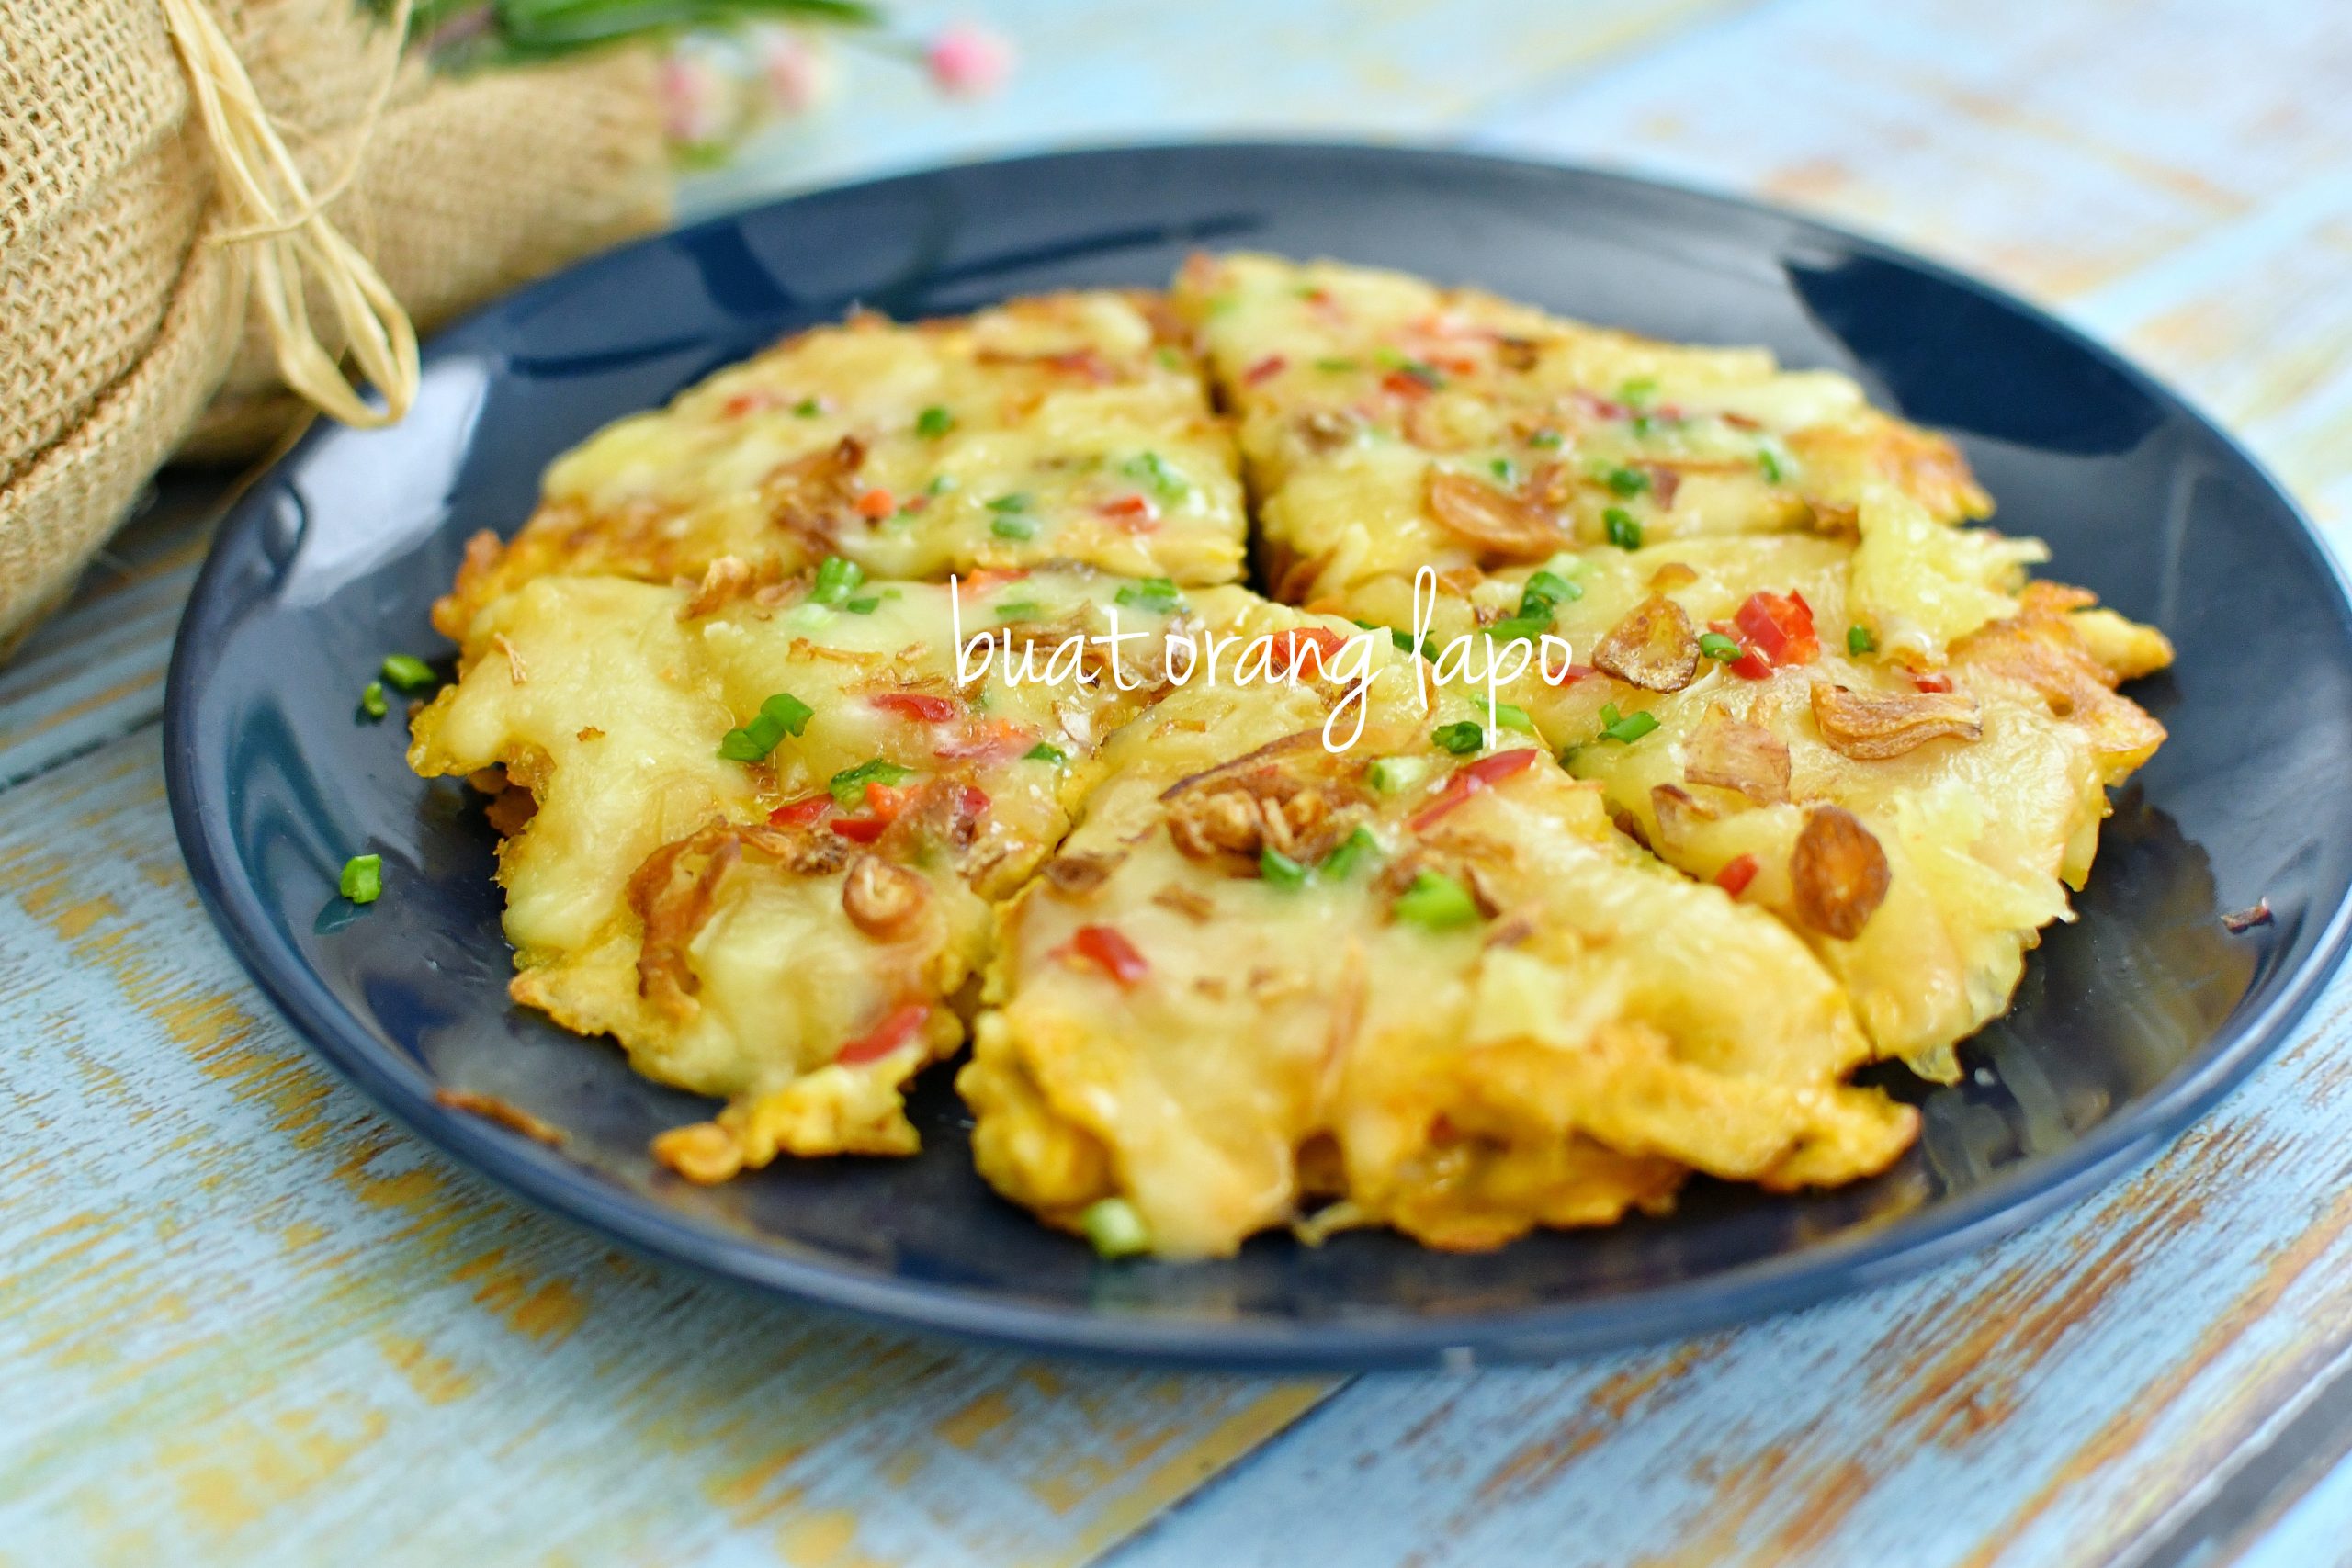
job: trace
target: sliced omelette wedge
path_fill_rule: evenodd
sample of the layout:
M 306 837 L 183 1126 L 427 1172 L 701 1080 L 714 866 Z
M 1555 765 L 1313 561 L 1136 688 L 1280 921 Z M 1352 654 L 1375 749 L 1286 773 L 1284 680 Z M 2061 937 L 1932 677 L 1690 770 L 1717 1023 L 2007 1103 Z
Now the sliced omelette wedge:
M 582 1033 L 612 1033 L 645 1076 L 729 1101 L 715 1121 L 665 1134 L 655 1152 L 687 1177 L 712 1181 L 787 1154 L 908 1154 L 917 1145 L 899 1092 L 922 1064 L 952 1052 L 965 1032 L 956 1007 L 988 948 L 989 905 L 1024 879 L 1062 837 L 1070 774 L 1103 734 L 1148 700 L 1157 675 L 1133 659 L 1111 680 L 1082 640 L 1062 682 L 1013 682 L 1001 661 L 960 663 L 956 635 L 1056 650 L 1110 626 L 1150 632 L 1193 612 L 1170 585 L 1137 586 L 1080 570 L 1014 572 L 951 586 L 854 581 L 851 593 L 827 593 L 852 577 L 843 565 L 756 588 L 722 561 L 697 592 L 606 577 L 545 576 L 488 604 L 475 617 L 459 679 L 416 716 L 409 761 L 424 775 L 470 775 L 492 790 L 517 1000 Z
M 956 1081 L 975 1113 L 974 1155 L 985 1179 L 1053 1224 L 1174 1258 L 1226 1255 L 1265 1228 L 1386 1224 L 1443 1248 L 1490 1248 L 1536 1225 L 1599 1224 L 1666 1205 L 1689 1169 L 1782 1188 L 1847 1181 L 1884 1168 L 1914 1136 L 1914 1112 L 1843 1079 L 1871 1053 L 1842 993 L 1804 945 L 1773 919 L 1647 858 L 1611 827 L 1599 786 L 1569 777 L 1532 738 L 1506 730 L 1494 748 L 1419 709 L 1410 674 L 1380 637 L 1369 687 L 1353 688 L 1307 673 L 1279 685 L 1185 684 L 1113 735 L 1091 762 L 1081 821 L 1042 874 L 1003 908 L 971 1060 Z M 1356 628 L 1265 605 L 1243 623 L 1244 632 L 1342 645 Z M 1368 711 L 1344 712 L 1352 688 Z
M 1200 370 L 1156 295 L 1095 290 L 1019 299 L 965 318 L 898 325 L 872 313 L 800 333 L 684 391 L 665 408 L 619 420 L 557 460 L 546 473 L 539 509 L 510 545 L 478 534 L 453 592 L 435 608 L 436 626 L 460 642 L 481 606 L 523 581 L 547 573 L 620 575 L 650 581 L 696 578 L 722 556 L 741 560 L 757 582 L 775 581 L 838 554 L 878 578 L 937 581 L 951 573 L 1069 562 L 1191 585 L 1235 581 L 1243 570 L 1246 521 L 1233 448 L 1225 423 L 1211 412 Z
M 1247 474 L 1260 508 L 1261 572 L 1277 598 L 1308 604 L 1379 573 L 1531 563 L 1575 544 L 1732 533 L 1849 529 L 1862 490 L 1894 483 L 1945 521 L 1984 515 L 1991 504 L 1949 441 L 1872 409 L 1853 379 L 1831 371 L 1783 371 L 1765 349 L 1682 346 L 1568 321 L 1473 289 L 1446 289 L 1396 272 L 1243 254 L 1196 258 L 1180 274 L 1172 299 L 1203 339 L 1220 391 L 1238 418 Z
M 1419 621 L 1436 649 L 1472 631 L 1541 643 L 1542 669 L 1510 683 L 1508 697 L 1568 750 L 1571 771 L 1602 784 L 1618 820 L 1672 864 L 1783 918 L 1848 988 L 1877 1049 L 1934 1079 L 1958 1077 L 1953 1046 L 2006 1010 L 2042 926 L 2069 917 L 2066 893 L 2086 878 L 2112 788 L 2147 760 L 2165 737 L 2162 726 L 2115 687 L 2171 662 L 2163 636 L 2099 607 L 2082 591 L 2024 580 L 2024 567 L 2047 554 L 2037 542 L 1941 525 L 1899 491 L 1876 491 L 1860 506 L 1860 541 L 1800 535 L 1710 537 L 1562 554 L 1545 564 L 1439 583 Z M 1386 577 L 1347 596 L 1352 613 L 1398 627 L 1415 626 L 1411 583 Z

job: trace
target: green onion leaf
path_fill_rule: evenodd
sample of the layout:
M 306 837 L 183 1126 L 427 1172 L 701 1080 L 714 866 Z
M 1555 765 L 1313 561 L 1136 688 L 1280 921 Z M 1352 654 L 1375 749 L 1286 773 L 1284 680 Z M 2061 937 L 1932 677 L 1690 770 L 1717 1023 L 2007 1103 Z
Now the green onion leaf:
M 1461 883 L 1436 871 L 1423 870 L 1390 907 L 1393 917 L 1399 920 L 1418 924 L 1432 931 L 1445 931 L 1476 923 L 1481 917 L 1476 899 Z
M 1171 504 L 1181 501 L 1190 493 L 1192 487 L 1183 476 L 1170 467 L 1156 452 L 1146 451 L 1122 464 L 1121 470 L 1125 476 L 1146 484 L 1162 502 Z
M 812 603 L 831 606 L 841 605 L 865 580 L 864 570 L 856 562 L 835 555 L 828 558 L 819 566 L 808 599 Z
M 1856 624 L 1849 626 L 1846 640 L 1849 655 L 1859 657 L 1874 651 L 1877 646 L 1874 637 L 1864 625 Z
M 1185 603 L 1179 590 L 1170 579 L 1160 577 L 1146 579 L 1122 586 L 1114 595 L 1114 603 L 1122 606 L 1145 608 L 1162 615 L 1171 615 L 1185 609 Z
M 1546 428 L 1537 430 L 1529 435 L 1526 443 L 1531 446 L 1543 449 L 1556 449 L 1563 445 L 1564 438 L 1561 433 L 1555 430 Z
M 959 482 L 955 476 L 944 472 L 935 476 L 926 487 L 927 492 L 935 497 L 952 492 L 959 488 Z
M 1619 389 L 1618 400 L 1633 407 L 1644 406 L 1656 397 L 1659 385 L 1654 377 L 1639 377 L 1623 381 Z
M 1260 865 L 1261 879 L 1276 887 L 1295 891 L 1305 886 L 1310 878 L 1309 867 L 1267 845 L 1261 851 Z
M 1115 1258 L 1148 1252 L 1150 1243 L 1148 1231 L 1136 1207 L 1124 1198 L 1114 1197 L 1098 1200 L 1080 1213 L 1080 1226 L 1100 1258 Z
M 1024 754 L 1023 760 L 1047 762 L 1057 765 L 1067 762 L 1068 757 L 1064 750 L 1049 743 L 1041 741 Z
M 1004 620 L 1020 620 L 1036 616 L 1042 608 L 1035 601 L 1011 601 L 998 604 L 995 611 L 998 617 Z
M 1516 472 L 1513 465 L 1508 457 L 1496 457 L 1490 461 L 1489 469 L 1497 480 L 1506 485 L 1515 483 Z
M 1324 357 L 1315 361 L 1315 367 L 1323 372 L 1336 374 L 1350 372 L 1359 368 L 1358 361 L 1342 357 Z
M 786 732 L 796 738 L 803 734 L 814 712 L 812 708 L 788 693 L 776 693 L 763 702 L 760 710 L 761 716 L 773 720 Z
M 1374 760 L 1367 771 L 1367 778 L 1374 789 L 1384 794 L 1396 794 L 1413 786 L 1428 773 L 1429 765 L 1426 760 L 1414 757 L 1390 757 Z
M 1026 510 L 1030 504 L 1030 496 L 1022 492 L 1012 492 L 990 499 L 984 503 L 989 511 L 1003 513 L 1018 513 Z
M 1657 728 L 1658 721 L 1646 710 L 1621 716 L 1614 704 L 1604 705 L 1600 712 L 1602 739 L 1623 744 L 1630 744 Z
M 803 418 L 813 418 L 820 416 L 824 412 L 822 404 L 819 399 L 812 397 L 804 399 L 793 406 L 792 412 L 796 416 Z
M 864 798 L 868 784 L 894 785 L 913 775 L 913 770 L 877 758 L 831 775 L 828 787 L 838 806 L 846 810 L 854 807 Z
M 1478 751 L 1484 746 L 1484 727 L 1474 721 L 1462 721 L 1439 727 L 1432 733 L 1432 741 L 1443 750 L 1455 755 L 1467 755 Z
M 381 681 L 371 681 L 364 687 L 359 702 L 360 712 L 370 721 L 382 720 L 388 715 L 388 703 Z
M 1741 658 L 1743 649 L 1736 640 L 1724 634 L 1709 631 L 1699 637 L 1699 648 L 1702 656 L 1721 661 L 1728 661 Z
M 402 693 L 414 693 L 430 688 L 437 683 L 437 678 L 430 666 L 421 659 L 407 654 L 392 654 L 384 660 L 381 666 L 381 676 Z
M 841 607 L 849 613 L 858 615 L 869 615 L 874 613 L 882 602 L 880 597 L 868 595 L 849 600 Z
M 935 405 L 922 409 L 916 421 L 915 429 L 917 435 L 929 439 L 936 439 L 948 434 L 956 426 L 955 417 L 946 408 Z
M 1618 547 L 1628 550 L 1639 549 L 1644 542 L 1642 525 L 1625 509 L 1612 506 L 1605 509 L 1603 514 L 1604 526 L 1608 541 Z
M 342 897 L 355 904 L 365 905 L 374 902 L 380 897 L 382 886 L 380 854 L 365 854 L 350 858 L 342 868 L 339 882 L 339 891 Z
M 1538 570 L 1529 578 L 1523 592 L 1521 615 L 1530 614 L 1527 606 L 1529 596 L 1540 597 L 1552 604 L 1581 599 L 1584 591 L 1579 585 L 1549 570 Z
M 1535 728 L 1531 717 L 1524 709 L 1513 705 L 1499 703 L 1489 705 L 1483 699 L 1475 699 L 1483 707 L 1489 707 L 1496 728 L 1511 729 L 1532 734 L 1535 733 Z
M 1358 825 L 1351 834 L 1327 854 L 1319 868 L 1320 874 L 1336 880 L 1344 878 L 1360 864 L 1383 854 L 1381 843 L 1367 827 Z
M 1758 465 L 1769 484 L 1780 484 L 1784 477 L 1782 467 L 1775 454 L 1768 449 L 1758 453 Z
M 1611 492 L 1628 499 L 1650 489 L 1651 481 L 1648 474 L 1640 469 L 1623 465 L 1609 469 L 1600 477 Z
M 1539 600 L 1541 613 L 1535 615 L 1526 615 L 1524 603 L 1521 615 L 1496 623 L 1485 629 L 1498 645 L 1507 645 L 1515 641 L 1535 641 L 1551 628 L 1553 622 L 1548 604 Z
M 990 532 L 997 537 L 1016 540 L 1027 540 L 1033 538 L 1038 531 L 1037 522 L 1032 517 L 1010 514 L 997 516 L 991 520 Z

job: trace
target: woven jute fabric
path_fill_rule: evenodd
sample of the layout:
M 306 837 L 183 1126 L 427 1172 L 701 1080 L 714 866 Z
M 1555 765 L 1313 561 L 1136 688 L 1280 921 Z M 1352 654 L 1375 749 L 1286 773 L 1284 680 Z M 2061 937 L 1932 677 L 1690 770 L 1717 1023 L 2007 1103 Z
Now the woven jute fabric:
M 524 70 L 427 81 L 410 97 L 407 82 L 368 130 L 358 180 L 327 208 L 337 226 L 367 253 L 422 331 L 431 329 L 482 299 L 591 252 L 661 226 L 669 213 L 669 174 L 652 59 L 628 50 Z M 259 321 L 251 321 L 220 392 L 181 449 L 184 457 L 242 457 L 263 448 L 308 411 L 277 379 L 270 343 Z M 297 152 L 314 184 L 347 164 L 353 132 Z M 322 306 L 312 315 L 330 351 L 342 347 Z
M 62 597 L 156 468 L 175 453 L 228 459 L 257 453 L 303 412 L 278 383 L 267 334 L 247 320 L 245 265 L 216 203 L 212 154 L 158 0 L 6 0 L 0 6 L 0 657 L 37 615 Z M 254 88 L 315 190 L 341 189 L 327 211 L 371 259 L 418 322 L 428 326 L 498 290 L 666 220 L 669 178 L 651 60 L 626 51 L 524 71 L 436 80 L 413 60 L 396 67 L 392 39 L 356 0 L 210 0 Z

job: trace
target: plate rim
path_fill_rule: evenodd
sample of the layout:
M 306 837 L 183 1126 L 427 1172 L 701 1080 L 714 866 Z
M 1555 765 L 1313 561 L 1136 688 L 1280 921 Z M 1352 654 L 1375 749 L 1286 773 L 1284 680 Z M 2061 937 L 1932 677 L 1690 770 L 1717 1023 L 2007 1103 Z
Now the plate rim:
M 435 1101 L 433 1077 L 415 1061 L 384 1045 L 334 998 L 291 944 L 277 942 L 255 890 L 234 874 L 225 812 L 204 794 L 194 740 L 195 714 L 220 631 L 244 616 L 220 584 L 234 548 L 266 523 L 266 502 L 280 474 L 338 428 L 322 421 L 231 498 L 183 613 L 170 659 L 162 730 L 166 790 L 175 832 L 206 913 L 242 967 L 311 1051 L 408 1129 L 514 1197 L 643 1252 L 718 1278 L 901 1328 L 1030 1351 L 1193 1370 L 1329 1373 L 1420 1366 L 1558 1359 L 1701 1334 L 1896 1281 L 2011 1235 L 2151 1158 L 2221 1101 L 2281 1045 L 2326 987 L 2352 944 L 2352 894 L 2335 906 L 2305 956 L 2259 1013 L 2222 1024 L 2197 1055 L 2143 1097 L 2053 1155 L 2026 1161 L 1971 1191 L 1824 1241 L 1668 1285 L 1470 1317 L 1381 1321 L 1159 1318 L 988 1297 L 778 1247 L 681 1214 L 537 1143 Z M 584 259 L 486 302 L 437 333 L 424 350 L 428 367 L 478 322 L 641 253 L 809 201 L 1010 166 L 1148 155 L 1320 154 L 1568 177 L 1776 221 L 1801 234 L 1921 274 L 1998 306 L 2092 358 L 2158 404 L 2177 409 L 2288 512 L 2296 544 L 2328 585 L 2339 630 L 2352 649 L 2352 583 L 2296 495 L 2199 403 L 2050 310 L 1949 264 L 1827 220 L 1740 194 L 1606 166 L 1445 145 L 1241 137 L 1139 141 L 934 164 L 810 188 L 647 236 Z

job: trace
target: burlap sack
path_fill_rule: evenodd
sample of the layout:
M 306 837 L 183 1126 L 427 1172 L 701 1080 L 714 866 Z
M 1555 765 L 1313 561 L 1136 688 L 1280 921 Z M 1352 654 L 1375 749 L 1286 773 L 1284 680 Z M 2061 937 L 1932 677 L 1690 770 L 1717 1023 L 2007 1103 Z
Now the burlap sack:
M 0 7 L 0 650 L 62 594 L 155 468 L 185 442 L 190 455 L 232 458 L 256 451 L 300 412 L 277 382 L 267 335 L 245 321 L 245 266 L 237 247 L 219 245 L 211 154 L 157 0 L 7 0 Z M 328 186 L 359 152 L 356 178 L 328 210 L 426 327 L 503 288 L 665 220 L 669 170 L 651 60 L 629 51 L 522 71 L 436 80 L 412 61 L 389 83 L 390 39 L 355 0 L 211 0 L 216 14 L 314 189 Z

